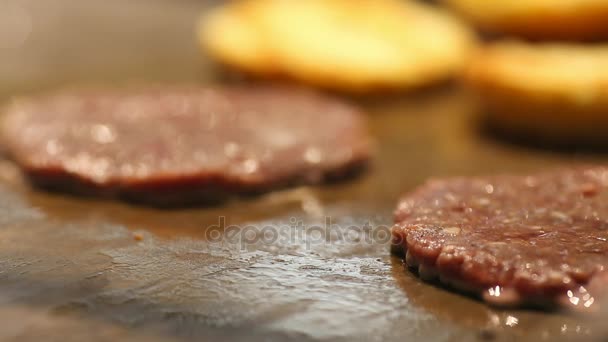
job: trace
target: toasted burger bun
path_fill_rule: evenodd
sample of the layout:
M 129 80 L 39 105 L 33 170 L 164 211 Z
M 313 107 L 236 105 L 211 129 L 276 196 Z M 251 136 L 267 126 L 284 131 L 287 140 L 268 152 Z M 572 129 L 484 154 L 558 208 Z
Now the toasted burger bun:
M 566 144 L 577 143 L 607 144 L 608 140 L 608 45 L 544 44 L 529 44 L 512 41 L 492 44 L 480 51 L 473 59 L 466 75 L 466 81 L 478 94 L 484 112 L 493 126 L 504 131 L 550 143 Z
M 462 70 L 474 46 L 473 34 L 455 18 L 434 8 L 412 2 L 393 0 L 251 0 L 227 5 L 204 17 L 200 26 L 200 36 L 204 47 L 217 59 L 245 71 L 265 76 L 279 74 L 296 81 L 334 90 L 352 92 L 366 92 L 381 89 L 405 89 L 423 86 L 452 77 Z
M 595 40 L 608 38 L 608 2 L 603 0 L 469 0 L 443 0 L 483 30 L 491 32 L 517 36 L 531 39 L 544 40 Z

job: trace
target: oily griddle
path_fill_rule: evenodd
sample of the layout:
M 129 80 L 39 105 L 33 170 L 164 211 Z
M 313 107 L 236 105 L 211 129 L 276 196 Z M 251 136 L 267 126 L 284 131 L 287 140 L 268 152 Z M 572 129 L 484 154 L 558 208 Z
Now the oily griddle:
M 431 176 L 476 175 L 503 172 L 523 173 L 566 163 L 608 162 L 608 155 L 566 152 L 530 148 L 496 139 L 479 128 L 470 97 L 455 84 L 405 95 L 375 96 L 355 99 L 369 112 L 370 123 L 378 148 L 372 169 L 357 179 L 319 187 L 303 187 L 235 201 L 220 206 L 162 210 L 102 200 L 65 196 L 31 189 L 8 160 L 0 163 L 0 338 L 35 340 L 40 337 L 103 340 L 201 340 L 332 340 L 525 340 L 583 338 L 607 334 L 600 323 L 567 315 L 523 310 L 494 310 L 474 299 L 424 283 L 403 268 L 402 259 L 390 255 L 387 234 L 397 198 Z M 28 4 L 26 10 L 36 20 L 23 48 L 7 52 L 10 68 L 0 69 L 2 98 L 54 88 L 65 84 L 134 81 L 182 81 L 217 82 L 223 79 L 217 69 L 200 57 L 190 32 L 196 16 L 207 4 L 200 1 L 152 1 L 127 3 L 117 0 L 85 5 L 75 0 L 60 0 L 50 11 L 46 4 Z M 61 20 L 60 16 L 71 16 L 77 23 Z M 54 44 L 41 44 L 51 36 Z M 129 19 L 139 12 L 138 21 Z M 287 234 L 299 230 L 300 236 Z M 264 241 L 264 232 L 272 234 Z

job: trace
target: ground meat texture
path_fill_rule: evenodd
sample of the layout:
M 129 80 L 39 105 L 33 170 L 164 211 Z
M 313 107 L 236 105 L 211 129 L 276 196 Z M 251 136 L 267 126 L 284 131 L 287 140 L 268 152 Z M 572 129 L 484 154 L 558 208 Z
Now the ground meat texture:
M 370 142 L 363 117 L 357 108 L 338 100 L 303 89 L 272 87 L 238 87 L 210 88 L 191 86 L 159 86 L 108 90 L 87 90 L 69 91 L 28 99 L 17 99 L 6 111 L 1 127 L 4 147 L 34 184 L 56 190 L 107 196 L 117 196 L 153 204 L 168 205 L 223 199 L 226 195 L 256 193 L 296 183 L 315 183 L 348 175 L 364 166 L 370 157 Z
M 394 248 L 405 252 L 407 266 L 417 270 L 423 279 L 440 281 L 457 289 L 480 295 L 486 301 L 494 305 L 513 306 L 530 305 L 556 308 L 562 305 L 583 310 L 593 310 L 608 287 L 608 167 L 588 167 L 554 171 L 528 176 L 505 175 L 483 178 L 458 178 L 443 180 L 431 180 L 401 200 L 396 211 L 393 230 Z

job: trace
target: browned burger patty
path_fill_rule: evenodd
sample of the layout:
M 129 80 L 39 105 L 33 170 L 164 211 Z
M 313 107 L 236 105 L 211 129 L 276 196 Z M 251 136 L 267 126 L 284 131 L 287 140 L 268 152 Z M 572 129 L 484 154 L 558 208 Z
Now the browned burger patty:
M 316 183 L 354 171 L 367 162 L 370 155 L 370 143 L 363 118 L 358 109 L 335 99 L 301 89 L 262 87 L 205 88 L 192 86 L 157 87 L 115 90 L 91 90 L 59 93 L 37 98 L 18 100 L 7 109 L 2 124 L 3 140 L 10 155 L 36 185 L 58 190 L 107 196 L 117 196 L 160 205 L 216 200 L 228 194 L 255 193 L 294 183 Z
M 550 306 L 564 304 L 585 310 L 593 308 L 598 296 L 603 296 L 608 284 L 608 167 L 591 167 L 568 170 L 561 170 L 529 176 L 498 176 L 482 178 L 460 178 L 430 181 L 401 200 L 396 211 L 393 233 L 394 243 L 406 252 L 406 262 L 409 267 L 418 269 L 420 276 L 425 279 L 435 279 L 461 290 L 481 295 L 484 300 L 495 305 L 521 305 Z

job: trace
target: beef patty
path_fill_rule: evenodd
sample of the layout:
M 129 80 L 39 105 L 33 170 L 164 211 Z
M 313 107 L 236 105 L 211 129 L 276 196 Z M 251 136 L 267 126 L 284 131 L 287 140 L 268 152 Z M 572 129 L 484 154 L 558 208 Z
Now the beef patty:
M 230 194 L 255 193 L 295 183 L 317 183 L 334 177 L 345 176 L 365 164 L 370 156 L 370 143 L 363 117 L 357 108 L 332 98 L 302 89 L 265 87 L 242 87 L 208 88 L 192 86 L 151 86 L 116 90 L 90 90 L 66 91 L 36 98 L 16 100 L 6 111 L 1 131 L 5 148 L 35 185 L 57 190 L 108 196 L 117 196 L 159 205 L 169 205 L 203 201 L 215 201 Z
M 481 295 L 484 300 L 494 305 L 528 305 L 554 307 L 562 304 L 584 310 L 591 309 L 608 286 L 608 167 L 589 167 L 554 171 L 528 176 L 505 175 L 482 178 L 457 178 L 445 180 L 431 180 L 401 200 L 396 211 L 393 232 L 394 246 L 405 252 L 407 266 L 417 269 L 421 278 L 429 280 L 435 279 L 461 290 Z

